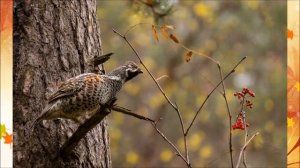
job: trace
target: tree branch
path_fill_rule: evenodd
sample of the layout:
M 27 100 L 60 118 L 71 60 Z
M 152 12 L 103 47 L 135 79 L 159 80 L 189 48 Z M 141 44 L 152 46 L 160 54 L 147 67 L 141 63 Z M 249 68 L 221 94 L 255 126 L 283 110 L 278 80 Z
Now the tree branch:
M 178 149 L 165 135 L 156 127 L 156 123 L 152 123 L 152 125 L 157 132 L 170 146 L 175 150 L 177 155 L 187 164 L 187 166 L 191 168 L 191 166 L 185 158 Z
M 154 120 L 147 117 L 136 114 L 131 112 L 131 110 L 118 106 L 115 105 L 115 107 L 114 105 L 111 109 L 117 112 L 119 112 L 124 114 L 129 115 L 142 120 L 149 121 L 154 123 L 155 122 Z
M 113 32 L 122 38 L 123 38 L 133 51 L 141 64 L 146 70 L 147 72 L 150 76 L 159 90 L 162 94 L 168 103 L 176 112 L 180 121 L 180 123 L 184 140 L 185 148 L 185 160 L 187 164 L 188 167 L 191 167 L 189 160 L 188 150 L 186 138 L 187 134 L 185 132 L 184 124 L 182 118 L 181 113 L 179 109 L 176 104 L 172 102 L 161 87 L 160 85 L 154 77 L 153 75 L 146 66 L 143 62 L 141 58 L 130 42 L 127 40 L 126 35 L 127 34 L 124 35 L 120 34 L 120 33 L 113 29 Z
M 234 167 L 233 162 L 232 147 L 232 131 L 231 127 L 232 123 L 232 118 L 229 106 L 227 99 L 225 85 L 223 79 L 222 81 L 223 77 L 223 76 L 220 64 L 218 64 L 218 68 L 219 70 L 220 76 L 222 83 L 222 87 L 223 91 L 222 95 L 223 95 L 225 101 L 228 114 L 229 122 L 229 148 L 230 154 L 231 166 L 232 168 Z
M 240 164 L 241 159 L 243 154 L 243 152 L 251 141 L 253 141 L 251 140 L 259 134 L 259 132 L 257 132 L 245 143 L 240 152 L 238 161 L 236 165 L 236 168 L 238 168 Z
M 221 81 L 217 84 L 207 96 L 206 98 L 197 111 L 193 119 L 185 133 L 185 134 L 189 134 L 188 133 L 190 130 L 195 121 L 195 120 L 197 117 L 199 113 L 200 112 L 207 101 L 208 99 L 211 95 L 218 87 L 218 86 L 222 84 L 222 82 L 228 78 L 234 71 L 235 73 L 235 69 L 248 57 L 243 57 L 233 68 Z
M 109 109 L 107 109 L 107 105 L 104 105 L 103 107 L 102 105 L 98 112 L 84 123 L 78 127 L 78 128 L 74 134 L 65 142 L 61 148 L 59 153 L 60 153 L 62 157 L 67 158 L 69 155 L 77 145 L 80 140 L 92 129 L 98 124 L 110 113 Z
M 191 167 L 188 163 L 185 157 L 183 157 L 183 156 L 176 146 L 155 126 L 157 125 L 157 121 L 155 121 L 149 118 L 136 114 L 131 112 L 131 110 L 121 107 L 117 106 L 113 106 L 112 109 L 113 110 L 117 112 L 123 113 L 124 114 L 129 115 L 138 119 L 148 121 L 151 123 L 153 127 L 162 138 L 175 150 L 177 155 L 188 165 L 190 166 L 188 167 Z

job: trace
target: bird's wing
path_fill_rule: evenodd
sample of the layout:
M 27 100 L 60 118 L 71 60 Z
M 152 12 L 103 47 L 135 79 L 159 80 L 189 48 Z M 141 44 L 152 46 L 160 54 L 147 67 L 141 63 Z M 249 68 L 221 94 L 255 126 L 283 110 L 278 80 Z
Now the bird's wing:
M 51 95 L 48 100 L 49 102 L 49 103 L 54 101 L 58 99 L 66 97 L 71 96 L 77 93 L 83 89 L 85 85 L 85 78 L 92 75 L 93 74 L 89 73 L 87 74 L 83 74 L 69 79 L 64 82 L 59 86 L 58 90 Z

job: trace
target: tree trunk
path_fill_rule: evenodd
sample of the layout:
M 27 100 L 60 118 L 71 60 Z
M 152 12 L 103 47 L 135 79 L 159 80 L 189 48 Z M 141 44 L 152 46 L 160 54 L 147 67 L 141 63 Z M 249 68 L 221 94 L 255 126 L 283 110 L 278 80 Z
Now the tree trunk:
M 62 167 L 111 167 L 111 162 L 107 129 L 107 123 L 105 119 L 86 135 L 67 159 L 62 159 L 58 153 L 60 148 L 63 144 L 73 133 L 77 129 L 78 125 L 71 121 L 61 119 L 49 121 L 45 121 L 36 127 L 35 131 L 31 134 L 29 128 L 34 120 L 39 116 L 46 103 L 47 99 L 52 92 L 56 90 L 59 83 L 71 77 L 90 71 L 91 67 L 85 62 L 97 55 L 101 55 L 101 45 L 99 29 L 97 25 L 96 16 L 96 0 L 16 0 L 14 3 L 14 46 L 13 50 L 14 54 L 14 88 L 13 86 L 14 97 L 13 101 L 14 107 L 13 113 L 14 117 L 14 144 L 13 148 L 14 160 L 14 167 L 47 167 L 51 168 Z

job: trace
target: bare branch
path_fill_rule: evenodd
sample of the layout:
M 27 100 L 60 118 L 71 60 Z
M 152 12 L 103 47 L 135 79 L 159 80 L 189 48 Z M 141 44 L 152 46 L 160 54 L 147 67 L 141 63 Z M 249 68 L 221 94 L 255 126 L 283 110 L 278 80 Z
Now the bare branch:
M 232 168 L 234 167 L 233 162 L 232 147 L 232 131 L 231 127 L 232 123 L 232 118 L 229 106 L 227 99 L 225 85 L 223 79 L 222 81 L 223 77 L 223 76 L 220 64 L 218 64 L 219 74 L 220 72 L 220 77 L 222 82 L 223 96 L 225 101 L 228 114 L 229 122 L 229 148 L 230 154 L 231 166 Z
M 218 86 L 222 84 L 222 82 L 228 78 L 234 71 L 235 73 L 235 69 L 248 57 L 243 57 L 233 68 L 221 81 L 217 84 L 207 96 L 206 98 L 197 111 L 193 119 L 188 128 L 189 129 L 187 129 L 185 134 L 189 134 L 188 133 L 195 121 L 195 120 L 197 117 L 199 113 L 200 112 L 207 101 L 208 99 L 211 95 L 218 87 Z
M 243 154 L 243 152 L 251 141 L 253 141 L 251 140 L 259 134 L 259 132 L 257 132 L 245 143 L 240 152 L 238 161 L 236 165 L 236 168 L 238 168 L 240 164 L 241 159 Z
M 161 87 L 160 85 L 149 70 L 143 62 L 141 58 L 130 42 L 127 40 L 126 36 L 121 34 L 115 30 L 113 28 L 113 32 L 123 38 L 133 51 L 141 64 L 146 70 L 147 72 L 150 76 L 162 94 L 166 100 L 175 111 L 176 111 L 179 118 L 182 130 L 183 138 L 184 136 L 185 150 L 185 154 L 186 158 L 185 159 L 188 167 L 191 167 L 188 156 L 188 150 L 186 138 L 187 134 L 185 134 L 185 130 L 183 121 L 181 115 L 181 113 L 178 108 L 176 104 L 172 103 L 172 102 Z
M 183 157 L 183 156 L 176 146 L 155 126 L 157 125 L 157 121 L 155 121 L 149 118 L 142 116 L 139 115 L 131 112 L 132 111 L 125 108 L 117 106 L 113 106 L 112 109 L 113 110 L 117 112 L 120 112 L 124 114 L 132 116 L 138 119 L 149 121 L 152 125 L 153 127 L 162 138 L 176 151 L 176 155 L 177 155 L 189 166 L 187 167 L 191 167 L 188 163 L 185 157 Z
M 155 122 L 154 120 L 147 117 L 136 114 L 131 112 L 131 110 L 118 106 L 113 106 L 111 109 L 117 112 L 123 113 L 124 114 L 129 115 L 142 120 L 149 121 L 154 123 Z
M 185 158 L 178 149 L 165 135 L 157 128 L 155 123 L 152 123 L 152 125 L 157 132 L 170 146 L 176 151 L 176 155 L 177 155 L 189 166 L 187 167 L 191 167 L 191 166 L 187 161 Z

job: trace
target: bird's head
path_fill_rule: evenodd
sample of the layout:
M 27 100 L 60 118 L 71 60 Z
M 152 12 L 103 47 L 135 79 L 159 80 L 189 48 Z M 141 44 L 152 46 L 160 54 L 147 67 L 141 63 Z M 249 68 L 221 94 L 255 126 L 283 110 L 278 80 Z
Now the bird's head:
M 141 69 L 133 62 L 127 62 L 126 64 L 114 70 L 107 75 L 113 76 L 117 76 L 120 77 L 123 82 L 126 82 L 131 79 L 137 76 L 138 74 L 143 73 Z

